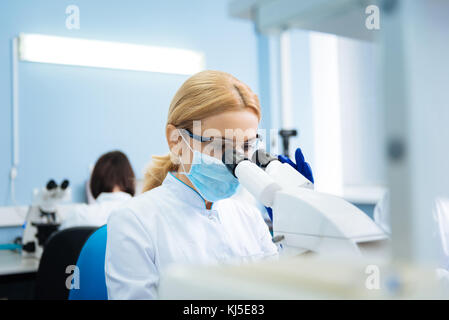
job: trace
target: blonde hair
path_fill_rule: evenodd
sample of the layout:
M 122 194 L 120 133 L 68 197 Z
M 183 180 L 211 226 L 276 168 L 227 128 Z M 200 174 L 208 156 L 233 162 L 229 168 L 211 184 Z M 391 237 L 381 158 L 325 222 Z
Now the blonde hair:
M 249 87 L 228 73 L 218 71 L 206 70 L 198 73 L 192 76 L 184 82 L 172 99 L 168 113 L 167 125 L 170 124 L 178 128 L 188 129 L 192 128 L 193 121 L 202 119 L 228 111 L 250 108 L 254 111 L 260 120 L 261 116 L 260 104 L 257 95 L 253 93 Z M 144 181 L 143 192 L 147 191 L 159 186 L 170 171 L 175 171 L 179 168 L 171 159 L 170 153 L 162 156 L 152 156 L 152 160 L 145 174 Z

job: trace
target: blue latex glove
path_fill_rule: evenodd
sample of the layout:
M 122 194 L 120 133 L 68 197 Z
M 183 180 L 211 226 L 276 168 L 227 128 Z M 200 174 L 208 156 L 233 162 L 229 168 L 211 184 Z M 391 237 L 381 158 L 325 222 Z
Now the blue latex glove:
M 304 156 L 301 149 L 298 147 L 295 152 L 295 159 L 296 163 L 293 162 L 289 157 L 282 155 L 278 155 L 278 160 L 283 163 L 287 163 L 290 165 L 300 173 L 306 178 L 314 184 L 314 180 L 311 167 L 305 160 Z M 271 220 L 273 220 L 272 213 L 272 209 L 268 207 L 266 207 L 269 216 Z
M 283 163 L 288 163 L 306 178 L 311 182 L 314 183 L 314 180 L 311 167 L 305 160 L 304 156 L 301 149 L 297 148 L 295 153 L 295 157 L 296 163 L 295 163 L 289 158 L 287 156 L 281 155 L 278 156 L 279 161 Z

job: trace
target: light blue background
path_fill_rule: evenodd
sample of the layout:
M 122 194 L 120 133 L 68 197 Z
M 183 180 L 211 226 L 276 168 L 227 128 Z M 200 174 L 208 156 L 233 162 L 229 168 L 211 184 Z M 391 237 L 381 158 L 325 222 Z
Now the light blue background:
M 152 155 L 166 153 L 164 130 L 168 107 L 175 92 L 187 77 L 175 75 L 19 62 L 19 95 L 20 111 L 19 118 L 20 160 L 16 185 L 16 204 L 30 204 L 33 188 L 44 186 L 51 177 L 59 181 L 69 178 L 73 189 L 73 202 L 85 201 L 84 185 L 89 175 L 89 168 L 102 153 L 116 149 L 124 151 L 129 157 L 137 175 L 140 179 Z M 207 68 L 229 72 L 247 84 L 260 96 L 263 114 L 261 127 L 279 129 L 278 116 L 276 112 L 276 92 L 271 91 L 276 74 L 276 67 L 270 59 L 270 41 L 268 37 L 257 35 L 251 23 L 228 17 L 226 0 L 175 0 L 155 1 L 143 0 L 121 1 L 91 0 L 3 0 L 0 4 L 0 206 L 12 205 L 9 190 L 9 173 L 12 163 L 12 140 L 11 49 L 12 39 L 21 32 L 34 33 L 190 49 L 204 52 Z M 292 71 L 294 121 L 300 135 L 292 141 L 292 147 L 301 146 L 308 162 L 313 166 L 314 161 L 313 138 L 313 113 L 310 92 L 310 65 L 308 32 L 294 31 L 292 35 Z M 65 25 L 67 6 L 73 4 L 80 8 L 80 30 L 68 30 Z M 21 233 L 21 228 L 1 228 L 0 243 L 11 241 Z M 360 206 L 362 210 L 372 216 L 372 206 Z
M 168 152 L 164 142 L 164 129 L 168 106 L 177 89 L 187 77 L 175 75 L 65 66 L 24 62 L 20 62 L 19 70 L 20 112 L 20 161 L 16 183 L 16 199 L 18 204 L 28 204 L 31 200 L 32 188 L 43 186 L 52 177 L 59 182 L 66 177 L 72 182 L 74 201 L 84 201 L 84 184 L 89 174 L 89 168 L 102 153 L 115 149 L 123 150 L 129 157 L 138 177 L 142 177 L 143 172 L 152 155 Z M 137 0 L 128 1 L 84 0 L 60 1 L 50 0 L 7 0 L 0 3 L 0 148 L 0 205 L 10 205 L 9 184 L 9 171 L 12 163 L 11 100 L 11 40 L 21 32 L 85 38 L 190 49 L 205 53 L 206 68 L 227 71 L 248 84 L 258 94 L 257 41 L 253 26 L 248 22 L 230 18 L 227 13 L 227 0 L 179 0 L 159 1 Z M 80 7 L 80 30 L 67 30 L 65 24 L 66 17 L 65 9 L 71 3 Z

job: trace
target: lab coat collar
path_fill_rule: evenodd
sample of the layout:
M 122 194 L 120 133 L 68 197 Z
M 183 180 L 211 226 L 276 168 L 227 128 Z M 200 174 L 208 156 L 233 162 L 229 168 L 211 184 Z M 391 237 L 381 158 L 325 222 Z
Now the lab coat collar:
M 125 192 L 120 191 L 118 192 L 107 192 L 99 193 L 101 194 L 97 197 L 96 202 L 99 203 L 110 201 L 124 201 L 129 199 L 133 197 L 129 194 Z
M 176 177 L 173 172 L 169 172 L 163 182 L 163 186 L 164 185 L 168 187 L 175 193 L 177 198 L 182 201 L 192 206 L 202 209 L 206 209 L 205 203 L 205 199 L 195 190 Z

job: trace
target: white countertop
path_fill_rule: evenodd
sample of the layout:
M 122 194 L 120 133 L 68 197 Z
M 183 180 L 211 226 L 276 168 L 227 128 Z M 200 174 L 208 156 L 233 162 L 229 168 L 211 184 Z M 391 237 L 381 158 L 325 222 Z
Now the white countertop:
M 0 276 L 19 274 L 24 273 L 37 272 L 39 265 L 39 260 L 35 258 L 22 258 L 21 253 L 9 250 L 0 250 Z
M 25 221 L 29 206 L 7 206 L 5 207 L 0 207 L 0 227 L 19 227 L 23 225 Z M 58 214 L 63 221 L 68 211 L 72 210 L 79 206 L 84 206 L 84 203 L 70 203 L 66 204 L 61 204 L 57 206 L 58 210 Z

